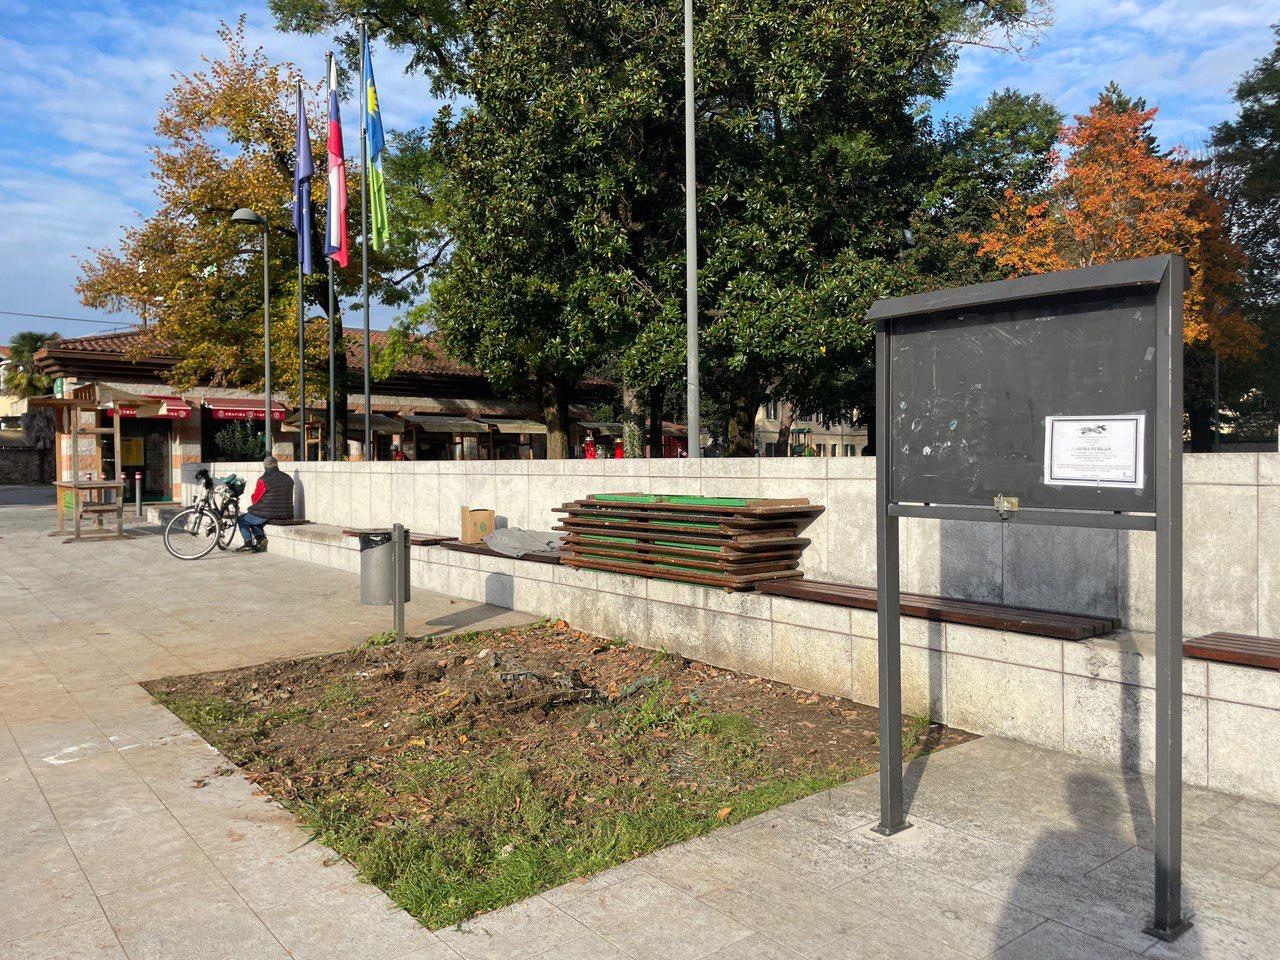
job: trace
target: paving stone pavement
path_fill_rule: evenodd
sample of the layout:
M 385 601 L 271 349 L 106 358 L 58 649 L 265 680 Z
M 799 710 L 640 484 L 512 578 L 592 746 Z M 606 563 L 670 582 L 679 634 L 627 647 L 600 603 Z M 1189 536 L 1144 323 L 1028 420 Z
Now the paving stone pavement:
M 355 576 L 281 557 L 220 555 L 194 564 L 171 561 L 151 532 L 126 542 L 66 545 L 48 537 L 51 509 L 6 505 L 0 492 L 0 959 L 223 960 L 294 957 L 375 960 L 921 960 L 992 957 L 1002 960 L 1105 960 L 1130 957 L 1255 959 L 1280 957 L 1280 808 L 1197 788 L 1186 790 L 1186 898 L 1196 926 L 1171 946 L 1141 933 L 1151 914 L 1151 781 L 1060 754 L 988 737 L 912 762 L 906 775 L 912 828 L 887 840 L 868 831 L 876 818 L 877 778 L 865 778 L 439 932 L 429 933 L 298 828 L 289 814 L 254 790 L 221 756 L 151 700 L 137 683 L 145 679 L 341 649 L 387 625 L 386 608 L 361 608 Z M 416 591 L 409 610 L 411 631 L 443 631 L 520 622 L 519 614 Z

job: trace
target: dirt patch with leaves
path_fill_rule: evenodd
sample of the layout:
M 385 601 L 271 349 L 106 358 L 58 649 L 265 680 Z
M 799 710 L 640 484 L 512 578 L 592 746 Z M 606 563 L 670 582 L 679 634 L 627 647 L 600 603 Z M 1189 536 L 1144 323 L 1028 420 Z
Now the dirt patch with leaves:
M 558 621 L 395 644 L 382 636 L 344 653 L 150 682 L 148 690 L 311 826 L 318 837 L 352 861 L 366 877 L 430 927 L 451 923 L 876 770 L 878 712 L 866 706 L 581 633 Z M 908 756 L 961 742 L 970 735 L 908 717 L 902 731 Z

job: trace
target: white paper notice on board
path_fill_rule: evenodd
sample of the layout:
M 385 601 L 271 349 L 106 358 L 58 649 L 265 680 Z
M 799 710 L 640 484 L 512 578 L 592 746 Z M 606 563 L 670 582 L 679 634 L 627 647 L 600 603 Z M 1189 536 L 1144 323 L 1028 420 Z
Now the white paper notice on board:
M 1051 416 L 1045 418 L 1044 483 L 1049 485 L 1124 488 L 1139 490 L 1144 487 L 1145 414 L 1127 414 L 1101 417 Z

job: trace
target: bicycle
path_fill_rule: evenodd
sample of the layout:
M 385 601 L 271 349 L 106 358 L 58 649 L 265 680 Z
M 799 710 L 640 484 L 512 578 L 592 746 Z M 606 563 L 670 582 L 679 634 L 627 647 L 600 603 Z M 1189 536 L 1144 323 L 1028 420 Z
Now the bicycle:
M 235 474 L 215 480 L 206 469 L 200 469 L 194 478 L 200 488 L 191 505 L 173 516 L 166 525 L 163 538 L 166 551 L 177 560 L 196 560 L 207 556 L 215 548 L 226 551 L 234 538 L 239 511 L 239 497 L 244 493 L 245 481 Z

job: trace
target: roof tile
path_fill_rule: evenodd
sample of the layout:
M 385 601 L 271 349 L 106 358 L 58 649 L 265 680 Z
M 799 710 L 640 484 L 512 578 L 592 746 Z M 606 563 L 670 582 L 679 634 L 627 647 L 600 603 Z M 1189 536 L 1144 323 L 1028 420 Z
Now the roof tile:
M 480 377 L 482 373 L 475 368 L 450 359 L 436 343 L 433 335 L 425 338 L 430 355 L 417 354 L 402 357 L 396 368 L 397 373 L 437 374 Z M 133 329 L 63 339 L 49 346 L 61 351 L 122 354 L 133 348 L 144 331 Z M 363 328 L 346 327 L 343 332 L 348 351 L 348 370 L 363 370 L 362 359 Z M 384 330 L 370 330 L 370 346 L 375 349 L 386 344 L 388 332 Z M 171 358 L 168 354 L 157 351 L 153 355 L 158 359 Z

